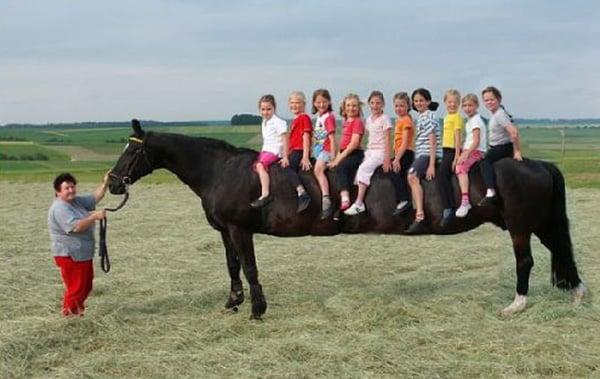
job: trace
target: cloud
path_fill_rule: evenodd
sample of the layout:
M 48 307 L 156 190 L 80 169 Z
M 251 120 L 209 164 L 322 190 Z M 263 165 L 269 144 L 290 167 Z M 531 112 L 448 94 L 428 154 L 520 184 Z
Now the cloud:
M 478 93 L 482 87 L 493 83 L 502 89 L 511 111 L 518 117 L 600 117 L 600 51 L 594 46 L 600 46 L 599 5 L 581 1 L 559 3 L 510 1 L 483 3 L 467 0 L 450 3 L 433 1 L 405 4 L 389 1 L 312 1 L 301 2 L 251 1 L 213 2 L 140 0 L 118 1 L 12 1 L 0 2 L 0 123 L 128 119 L 132 113 L 140 117 L 164 120 L 205 119 L 228 119 L 234 113 L 255 111 L 257 97 L 268 92 L 276 94 L 281 105 L 291 90 L 302 89 L 309 96 L 314 88 L 328 87 L 337 101 L 350 91 L 366 96 L 373 88 L 381 89 L 388 96 L 400 90 L 410 91 L 418 86 L 428 87 L 439 100 L 446 88 Z M 284 105 L 280 111 L 287 116 Z

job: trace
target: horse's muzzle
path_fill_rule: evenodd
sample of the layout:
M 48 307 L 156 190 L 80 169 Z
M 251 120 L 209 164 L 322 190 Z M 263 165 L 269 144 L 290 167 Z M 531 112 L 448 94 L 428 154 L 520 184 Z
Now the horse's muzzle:
M 110 174 L 109 179 L 109 183 L 108 185 L 110 193 L 116 195 L 124 194 L 127 190 L 127 186 L 129 181 L 127 177 L 123 178 L 121 178 L 113 174 Z

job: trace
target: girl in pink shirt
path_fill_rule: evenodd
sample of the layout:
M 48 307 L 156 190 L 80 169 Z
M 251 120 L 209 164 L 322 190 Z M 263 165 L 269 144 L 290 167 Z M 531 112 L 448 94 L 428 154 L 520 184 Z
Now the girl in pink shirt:
M 352 181 L 352 175 L 363 159 L 364 155 L 361 145 L 362 137 L 364 134 L 364 125 L 362 119 L 362 112 L 361 108 L 362 104 L 358 95 L 350 93 L 343 100 L 340 109 L 340 114 L 344 121 L 343 125 L 342 136 L 340 143 L 340 153 L 336 155 L 335 159 L 327 165 L 331 169 L 336 168 L 333 172 L 336 183 L 340 191 L 340 195 L 341 201 L 340 210 L 344 211 L 350 207 L 350 198 L 349 191 Z
M 379 166 L 383 166 L 383 171 L 386 173 L 390 171 L 391 167 L 390 150 L 391 152 L 390 133 L 392 126 L 391 119 L 382 112 L 385 104 L 383 93 L 379 91 L 373 91 L 368 98 L 368 103 L 371 110 L 371 114 L 366 121 L 366 128 L 369 134 L 369 140 L 364 159 L 358 168 L 356 176 L 356 181 L 358 185 L 358 194 L 354 204 L 344 212 L 347 215 L 356 215 L 365 211 L 364 199 L 366 194 L 367 189 L 370 184 L 370 180 L 375 171 Z

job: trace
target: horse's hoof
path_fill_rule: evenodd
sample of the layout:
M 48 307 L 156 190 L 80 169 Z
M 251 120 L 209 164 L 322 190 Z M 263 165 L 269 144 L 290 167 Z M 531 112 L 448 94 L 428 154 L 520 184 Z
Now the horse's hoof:
M 523 311 L 526 308 L 527 304 L 527 296 L 517 294 L 514 300 L 509 306 L 505 308 L 501 311 L 501 315 L 507 317 L 511 316 Z
M 225 314 L 237 314 L 239 309 L 238 308 L 237 306 L 233 306 L 233 307 L 223 309 L 222 313 Z
M 251 320 L 258 321 L 263 321 L 262 316 L 260 315 L 255 314 L 251 314 L 249 319 Z
M 578 286 L 573 290 L 573 305 L 578 306 L 580 305 L 584 298 L 587 294 L 587 289 L 583 283 L 584 282 L 580 282 Z

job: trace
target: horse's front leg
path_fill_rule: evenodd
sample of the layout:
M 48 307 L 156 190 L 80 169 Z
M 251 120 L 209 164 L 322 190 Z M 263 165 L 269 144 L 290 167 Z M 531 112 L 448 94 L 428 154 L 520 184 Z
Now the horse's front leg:
M 505 316 L 509 316 L 522 311 L 526 308 L 527 302 L 527 296 L 529 285 L 529 279 L 531 270 L 534 264 L 530 245 L 531 233 L 515 233 L 511 232 L 511 236 L 513 243 L 513 248 L 516 261 L 517 284 L 515 297 L 512 303 L 507 307 L 503 309 L 501 313 Z
M 230 293 L 225 305 L 225 313 L 234 313 L 238 311 L 238 306 L 244 302 L 244 295 L 242 282 L 240 276 L 241 265 L 235 247 L 230 238 L 228 232 L 221 232 L 222 239 L 225 247 L 225 251 L 227 266 L 231 281 L 230 288 Z
M 258 280 L 258 270 L 256 264 L 253 240 L 252 234 L 236 226 L 230 226 L 228 229 L 229 236 L 237 254 L 243 270 L 250 287 L 250 292 L 252 307 L 251 319 L 255 319 L 259 320 L 265 312 L 267 307 L 267 303 L 263 293 L 262 288 Z

